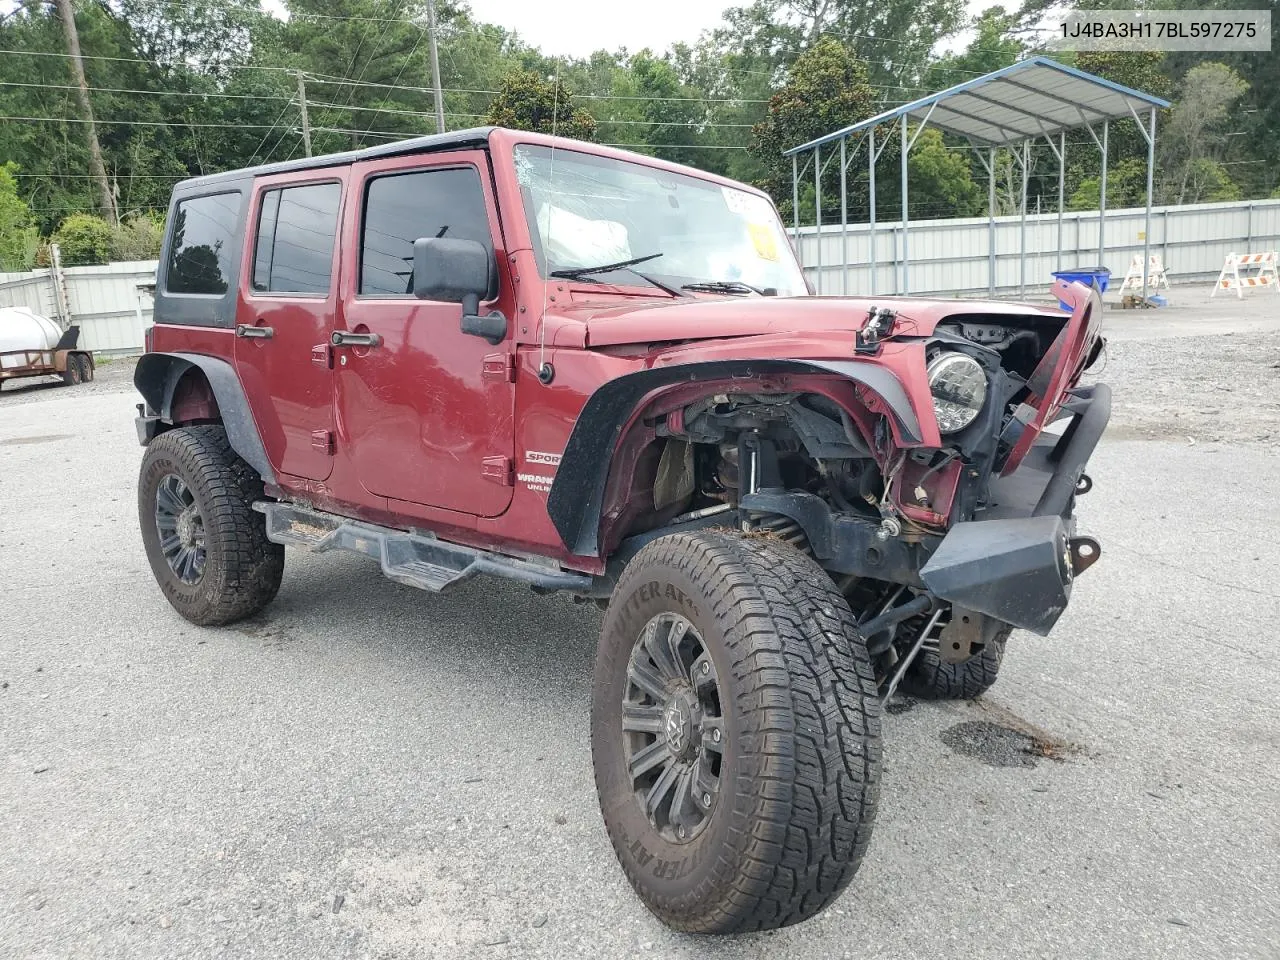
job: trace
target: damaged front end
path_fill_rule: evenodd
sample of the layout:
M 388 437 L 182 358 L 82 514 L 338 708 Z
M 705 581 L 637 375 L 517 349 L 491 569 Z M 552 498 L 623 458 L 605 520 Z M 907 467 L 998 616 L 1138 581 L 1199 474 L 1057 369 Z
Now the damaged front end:
M 1104 383 L 1080 388 L 1079 377 L 1101 352 L 1098 295 L 1080 285 L 1058 284 L 1053 293 L 1075 306 L 1071 315 L 976 302 L 933 305 L 937 322 L 920 322 L 914 300 L 871 306 L 843 357 L 670 364 L 618 379 L 593 396 L 574 433 L 547 506 L 568 546 L 609 557 L 609 570 L 618 571 L 646 542 L 675 531 L 729 525 L 748 535 L 781 538 L 810 554 L 839 584 L 856 616 L 884 688 L 891 691 L 921 648 L 935 649 L 942 661 L 961 663 L 1018 628 L 1047 635 L 1067 606 L 1074 578 L 1099 558 L 1099 544 L 1075 533 L 1074 500 L 1091 487 L 1085 468 L 1110 416 L 1110 390 Z M 592 488 L 575 467 L 609 457 L 605 444 L 614 444 L 612 470 Z M 634 404 L 636 418 L 605 432 L 593 418 Z
M 1061 285 L 1055 292 L 1075 305 L 1070 319 L 1045 344 L 1043 332 L 971 318 L 938 324 L 926 342 L 925 357 L 941 442 L 936 449 L 888 451 L 879 498 L 879 525 L 853 511 L 828 508 L 831 497 L 778 490 L 760 490 L 743 496 L 738 511 L 745 518 L 782 514 L 797 523 L 816 558 L 845 586 L 873 656 L 878 656 L 883 685 L 890 694 L 921 647 L 933 647 L 943 662 L 962 663 L 1015 627 L 1046 636 L 1067 607 L 1074 580 L 1101 556 L 1097 540 L 1076 533 L 1075 499 L 1093 487 L 1085 469 L 1110 417 L 1111 393 L 1107 384 L 1078 387 L 1079 376 L 1101 352 L 1098 296 L 1082 287 Z M 874 315 L 857 345 L 866 356 L 897 337 L 892 319 Z M 946 364 L 983 368 L 981 380 L 940 385 L 934 372 Z M 956 410 L 967 402 L 973 415 L 968 423 Z

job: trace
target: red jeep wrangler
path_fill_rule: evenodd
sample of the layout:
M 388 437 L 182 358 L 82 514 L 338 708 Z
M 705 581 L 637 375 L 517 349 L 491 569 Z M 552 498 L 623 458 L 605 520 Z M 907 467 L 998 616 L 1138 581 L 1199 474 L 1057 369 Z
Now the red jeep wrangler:
M 171 605 L 195 624 L 223 624 L 258 613 L 280 588 L 286 546 L 355 550 L 378 559 L 388 578 L 435 592 L 483 572 L 608 605 L 593 678 L 592 748 L 601 812 L 619 860 L 640 897 L 663 921 L 683 931 L 728 932 L 784 926 L 822 911 L 851 879 L 869 843 L 880 781 L 880 703 L 898 688 L 920 697 L 975 697 L 994 681 L 1012 628 L 1046 634 L 1066 607 L 1073 578 L 1099 556 L 1097 541 L 1074 534 L 1073 500 L 1091 487 L 1083 469 L 1109 418 L 1109 388 L 1076 384 L 1101 348 L 1099 299 L 1082 285 L 1057 285 L 1073 312 L 1000 302 L 812 297 L 774 207 L 763 193 L 705 173 L 590 144 L 500 129 L 477 129 L 187 180 L 173 194 L 148 351 L 138 362 L 141 532 L 150 564 Z

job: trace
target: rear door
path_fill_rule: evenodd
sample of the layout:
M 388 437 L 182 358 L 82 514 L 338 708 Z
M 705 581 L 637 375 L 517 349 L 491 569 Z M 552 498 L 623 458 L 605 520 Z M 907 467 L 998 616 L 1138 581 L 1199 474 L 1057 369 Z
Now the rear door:
M 338 261 L 335 241 L 344 193 L 346 169 L 314 171 L 309 179 L 290 177 L 261 178 L 256 183 L 247 232 L 252 241 L 244 269 L 237 315 L 235 358 L 239 376 L 251 401 L 270 462 L 281 473 L 314 480 L 326 480 L 332 471 L 334 447 L 331 354 L 328 343 L 336 309 Z

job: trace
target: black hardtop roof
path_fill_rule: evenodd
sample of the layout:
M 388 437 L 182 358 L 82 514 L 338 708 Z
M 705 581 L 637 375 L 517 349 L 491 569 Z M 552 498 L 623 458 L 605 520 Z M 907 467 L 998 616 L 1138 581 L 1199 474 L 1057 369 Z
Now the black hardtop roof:
M 361 149 L 250 167 L 197 177 L 182 181 L 175 188 L 176 193 L 264 175 L 344 165 L 366 160 L 417 153 L 425 153 L 486 144 L 494 126 L 487 126 L 417 137 Z

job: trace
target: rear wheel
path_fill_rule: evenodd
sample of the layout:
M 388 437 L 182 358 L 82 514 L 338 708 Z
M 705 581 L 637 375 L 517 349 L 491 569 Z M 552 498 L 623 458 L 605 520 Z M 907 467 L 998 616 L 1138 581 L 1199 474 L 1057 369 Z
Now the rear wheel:
M 642 549 L 623 572 L 605 618 L 594 674 L 591 747 L 602 813 L 616 854 L 639 897 L 664 923 L 687 932 L 728 933 L 780 927 L 807 919 L 825 908 L 851 880 L 869 844 L 878 795 L 880 758 L 880 715 L 872 667 L 846 603 L 823 570 L 791 546 L 773 540 L 712 531 L 663 537 Z
M 204 425 L 167 431 L 153 440 L 144 454 L 139 484 L 139 520 L 144 547 L 155 577 L 167 599 L 182 616 L 199 625 L 226 624 L 255 614 L 274 598 L 282 580 L 285 548 L 266 539 L 265 518 L 251 509 L 252 502 L 263 497 L 263 484 L 255 472 L 232 451 L 222 426 Z
M 80 378 L 82 382 L 89 382 L 93 380 L 94 376 L 94 371 L 91 357 L 87 354 L 77 354 L 75 358 L 79 366 L 80 372 Z
M 1002 631 L 979 651 L 962 663 L 950 663 L 942 660 L 937 650 L 926 648 L 921 650 L 905 674 L 899 688 L 901 692 L 922 699 L 973 699 L 985 692 L 995 683 L 1003 659 L 1006 642 L 1012 627 Z

